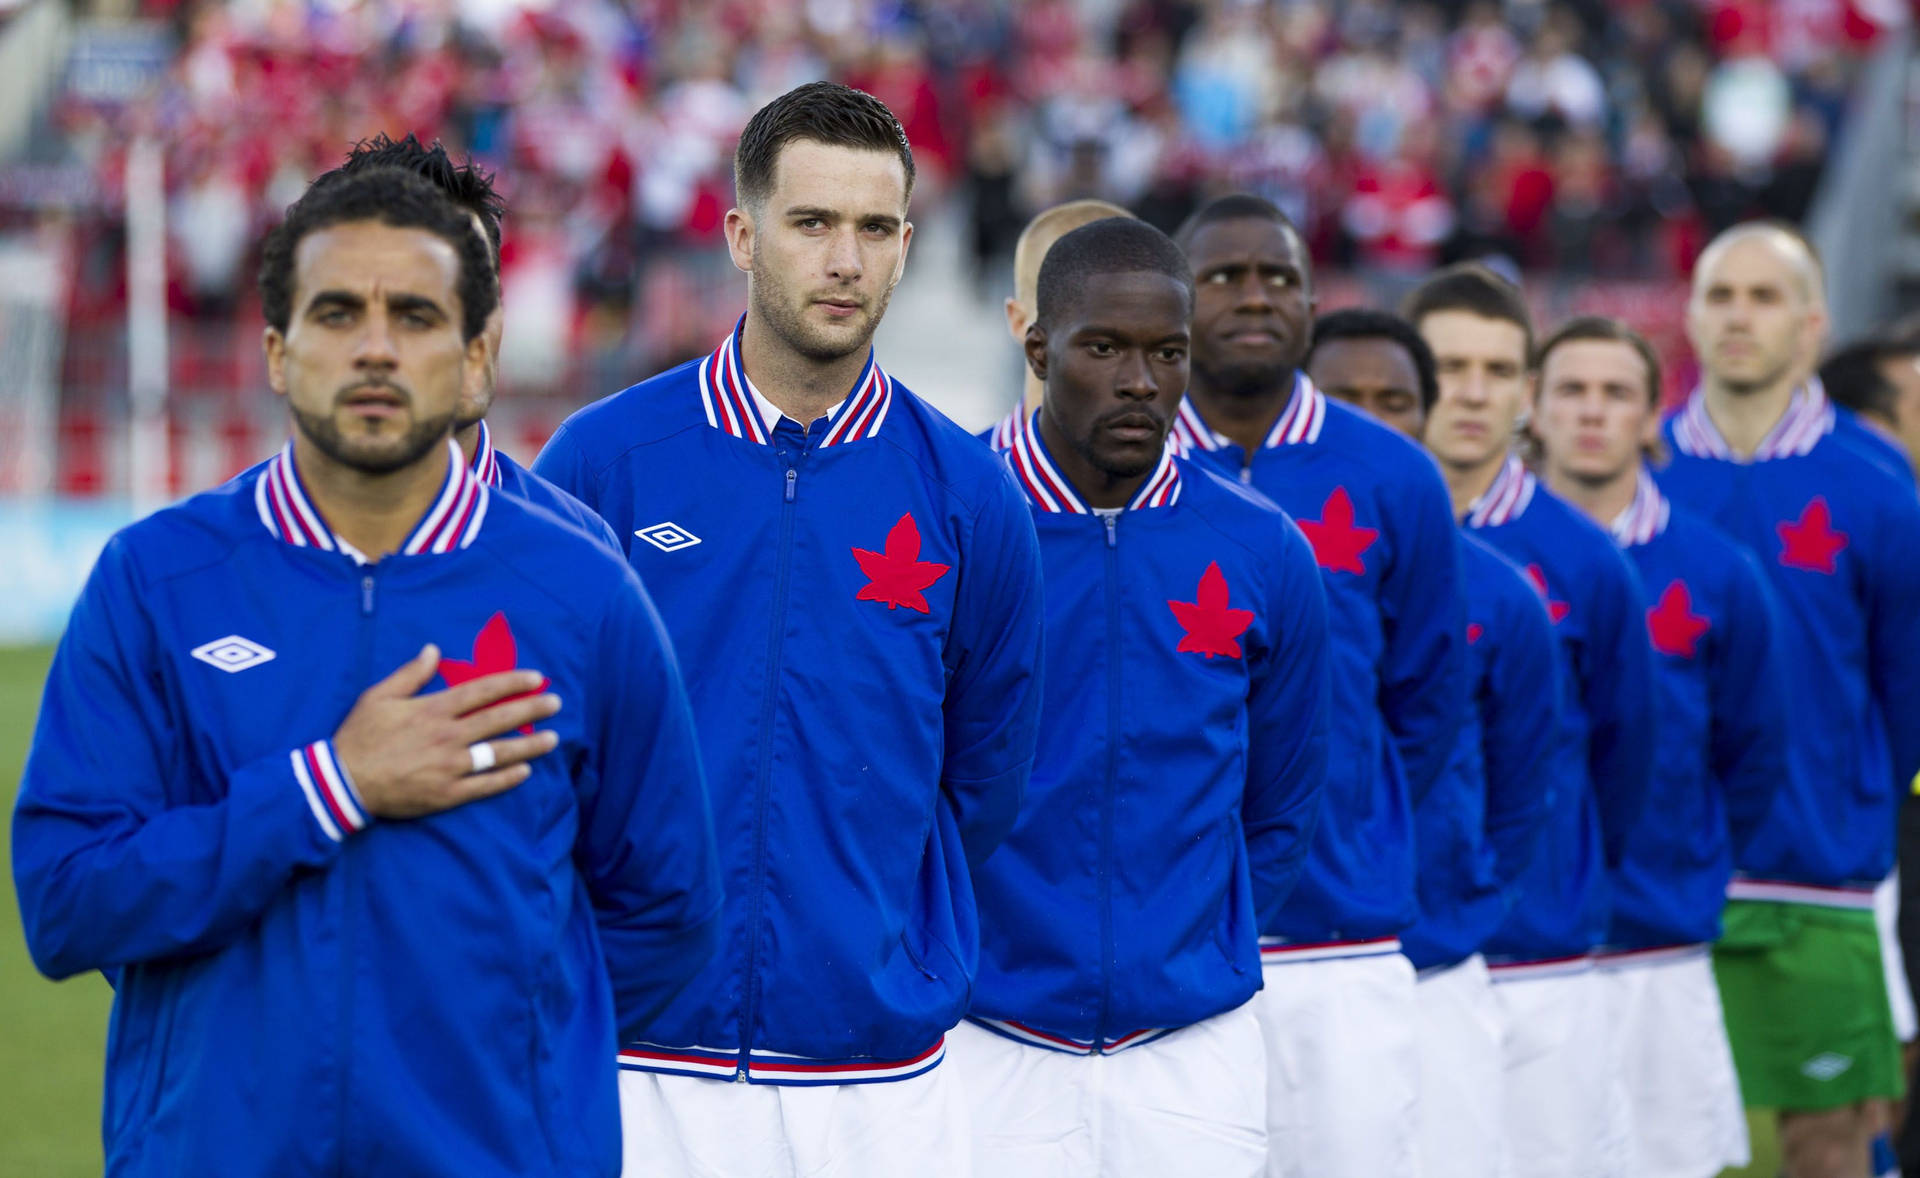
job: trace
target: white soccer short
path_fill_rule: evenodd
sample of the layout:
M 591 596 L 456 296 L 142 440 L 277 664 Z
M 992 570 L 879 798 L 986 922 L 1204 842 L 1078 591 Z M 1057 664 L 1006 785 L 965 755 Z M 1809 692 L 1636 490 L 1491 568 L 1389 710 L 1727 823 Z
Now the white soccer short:
M 1266 961 L 1263 970 L 1265 987 L 1255 999 L 1267 1051 L 1269 1160 L 1266 1172 L 1271 1178 L 1375 1178 L 1412 1173 L 1418 1056 L 1414 1031 L 1414 968 L 1392 942 L 1387 951 L 1351 958 Z
M 825 1086 L 774 1086 L 622 1070 L 619 1079 L 623 1137 L 623 1178 L 897 1178 L 970 1178 L 966 1104 L 948 1061 L 919 1076 L 897 1081 Z
M 1113 1054 L 1068 1054 L 1014 1041 L 968 1023 L 949 1033 L 946 1063 L 968 1100 L 973 1139 L 973 1173 L 984 1178 L 1161 1178 L 1189 1174 L 1220 1178 L 1258 1178 L 1266 1161 L 1265 1058 L 1257 1020 L 1251 1004 Z
M 1708 945 L 1602 956 L 1599 975 L 1607 992 L 1610 1034 L 1617 1046 L 1617 1107 L 1622 1110 L 1627 1174 L 1635 1178 L 1711 1178 L 1725 1168 L 1746 1165 L 1750 1159 L 1746 1120 Z
M 1522 1178 L 1622 1178 L 1623 1150 L 1617 1117 L 1609 1104 L 1617 1098 L 1612 1076 L 1617 1053 L 1608 1040 L 1606 989 L 1590 958 L 1575 961 L 1495 967 L 1491 972 L 1504 1023 L 1507 1173 Z
M 1477 954 L 1456 965 L 1423 973 L 1414 988 L 1415 1036 L 1420 1061 L 1415 1128 L 1415 1150 L 1420 1178 L 1506 1178 L 1503 1018 L 1484 960 Z

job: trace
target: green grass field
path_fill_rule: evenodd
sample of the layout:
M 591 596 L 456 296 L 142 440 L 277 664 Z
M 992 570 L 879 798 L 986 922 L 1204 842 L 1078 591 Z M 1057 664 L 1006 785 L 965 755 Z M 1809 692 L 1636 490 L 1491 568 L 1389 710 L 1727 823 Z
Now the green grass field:
M 45 648 L 0 648 L 0 802 L 0 866 L 5 866 L 4 905 L 0 905 L 0 1009 L 6 1012 L 0 1038 L 0 1174 L 37 1178 L 79 1178 L 101 1174 L 99 1123 L 105 1027 L 112 992 L 96 974 L 55 984 L 38 974 L 29 960 L 19 926 L 10 861 L 10 822 L 13 803 L 51 651 Z

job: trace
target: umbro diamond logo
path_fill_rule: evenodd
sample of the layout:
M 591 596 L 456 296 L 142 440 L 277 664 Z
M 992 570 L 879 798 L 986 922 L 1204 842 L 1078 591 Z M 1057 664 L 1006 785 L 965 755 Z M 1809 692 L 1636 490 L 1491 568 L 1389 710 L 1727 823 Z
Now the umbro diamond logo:
M 664 552 L 673 552 L 702 543 L 701 539 L 678 525 L 669 521 L 649 526 L 635 531 L 634 535 Z
M 1854 1061 L 1851 1057 L 1833 1052 L 1824 1052 L 1806 1061 L 1800 1069 L 1803 1074 L 1818 1081 L 1831 1081 L 1850 1069 Z
M 236 673 L 273 660 L 276 656 L 276 652 L 239 635 L 229 635 L 194 648 L 191 652 L 192 657 L 229 673 Z

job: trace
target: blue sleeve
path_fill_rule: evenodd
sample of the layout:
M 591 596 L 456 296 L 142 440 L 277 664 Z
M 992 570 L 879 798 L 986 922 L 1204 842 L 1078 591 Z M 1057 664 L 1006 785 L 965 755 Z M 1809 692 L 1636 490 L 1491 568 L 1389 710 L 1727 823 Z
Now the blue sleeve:
M 1746 549 L 1734 549 L 1736 559 L 1728 569 L 1727 624 L 1713 649 L 1716 657 L 1709 670 L 1711 720 L 1710 757 L 1714 774 L 1723 791 L 1736 860 L 1765 819 L 1774 795 L 1787 774 L 1788 709 L 1785 670 L 1776 640 L 1776 610 L 1762 570 Z
M 978 867 L 1013 829 L 1031 771 L 1037 740 L 1040 702 L 1043 625 L 1041 570 L 1038 544 L 1030 512 L 1004 467 L 985 488 L 959 572 L 953 620 L 944 657 L 949 677 L 944 709 L 945 750 L 941 784 L 944 802 L 951 807 L 969 866 Z
M 598 481 L 589 472 L 586 456 L 573 433 L 571 419 L 556 431 L 541 450 L 530 467 L 531 471 L 572 496 L 596 514 L 602 511 Z
M 1328 616 L 1323 581 L 1312 551 L 1304 537 L 1289 523 L 1278 533 L 1283 541 L 1272 559 L 1273 586 L 1266 610 L 1274 631 L 1271 645 L 1252 672 L 1248 705 L 1249 773 L 1241 812 L 1259 928 L 1270 927 L 1301 875 L 1311 846 L 1326 780 L 1331 704 Z
M 1445 486 L 1431 469 L 1410 467 L 1416 474 L 1387 506 L 1398 513 L 1395 558 L 1380 584 L 1385 643 L 1381 667 L 1381 711 L 1402 762 L 1412 802 L 1417 806 L 1444 770 L 1456 745 L 1468 696 L 1465 645 L 1465 592 L 1460 564 L 1458 532 Z
M 1920 498 L 1909 493 L 1886 496 L 1875 503 L 1882 513 L 1865 592 L 1869 618 L 1870 683 L 1888 735 L 1897 798 L 1908 796 L 1908 785 L 1920 771 Z
M 1622 864 L 1626 837 L 1639 816 L 1651 783 L 1655 751 L 1653 731 L 1656 690 L 1643 593 L 1637 576 L 1624 554 L 1609 546 L 1594 568 L 1589 624 L 1590 638 L 1581 686 L 1589 724 L 1589 772 L 1598 807 L 1605 860 L 1615 870 Z
M 116 538 L 104 550 L 72 614 L 49 675 L 12 823 L 13 871 L 28 947 L 38 969 L 55 978 L 221 948 L 243 935 L 295 877 L 328 867 L 339 856 L 341 840 L 366 826 L 368 819 L 333 760 L 330 740 L 275 753 L 211 782 L 191 762 L 191 711 L 164 687 L 160 652 L 124 542 Z
M 595 650 L 602 656 L 583 762 L 575 776 L 582 816 L 574 858 L 591 897 L 614 992 L 622 1042 L 641 1038 L 648 1025 L 708 962 L 718 945 L 722 886 L 708 799 L 691 714 L 678 666 L 661 622 L 638 580 L 629 573 L 602 620 Z
M 1516 590 L 1499 620 L 1499 630 L 1482 638 L 1497 644 L 1488 653 L 1487 682 L 1478 700 L 1482 715 L 1482 746 L 1486 788 L 1485 833 L 1495 857 L 1495 871 L 1503 887 L 1512 887 L 1531 861 L 1553 803 L 1548 765 L 1561 725 L 1559 651 L 1545 608 L 1517 571 L 1513 575 Z

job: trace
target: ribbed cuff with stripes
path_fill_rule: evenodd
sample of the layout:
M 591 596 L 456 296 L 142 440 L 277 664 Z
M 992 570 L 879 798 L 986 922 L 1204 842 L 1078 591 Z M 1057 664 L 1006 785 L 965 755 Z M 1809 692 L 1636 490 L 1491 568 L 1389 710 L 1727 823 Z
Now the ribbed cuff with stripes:
M 316 821 L 331 840 L 339 843 L 348 835 L 365 829 L 371 820 L 345 768 L 336 757 L 330 740 L 321 740 L 292 751 L 290 757 L 294 774 Z

